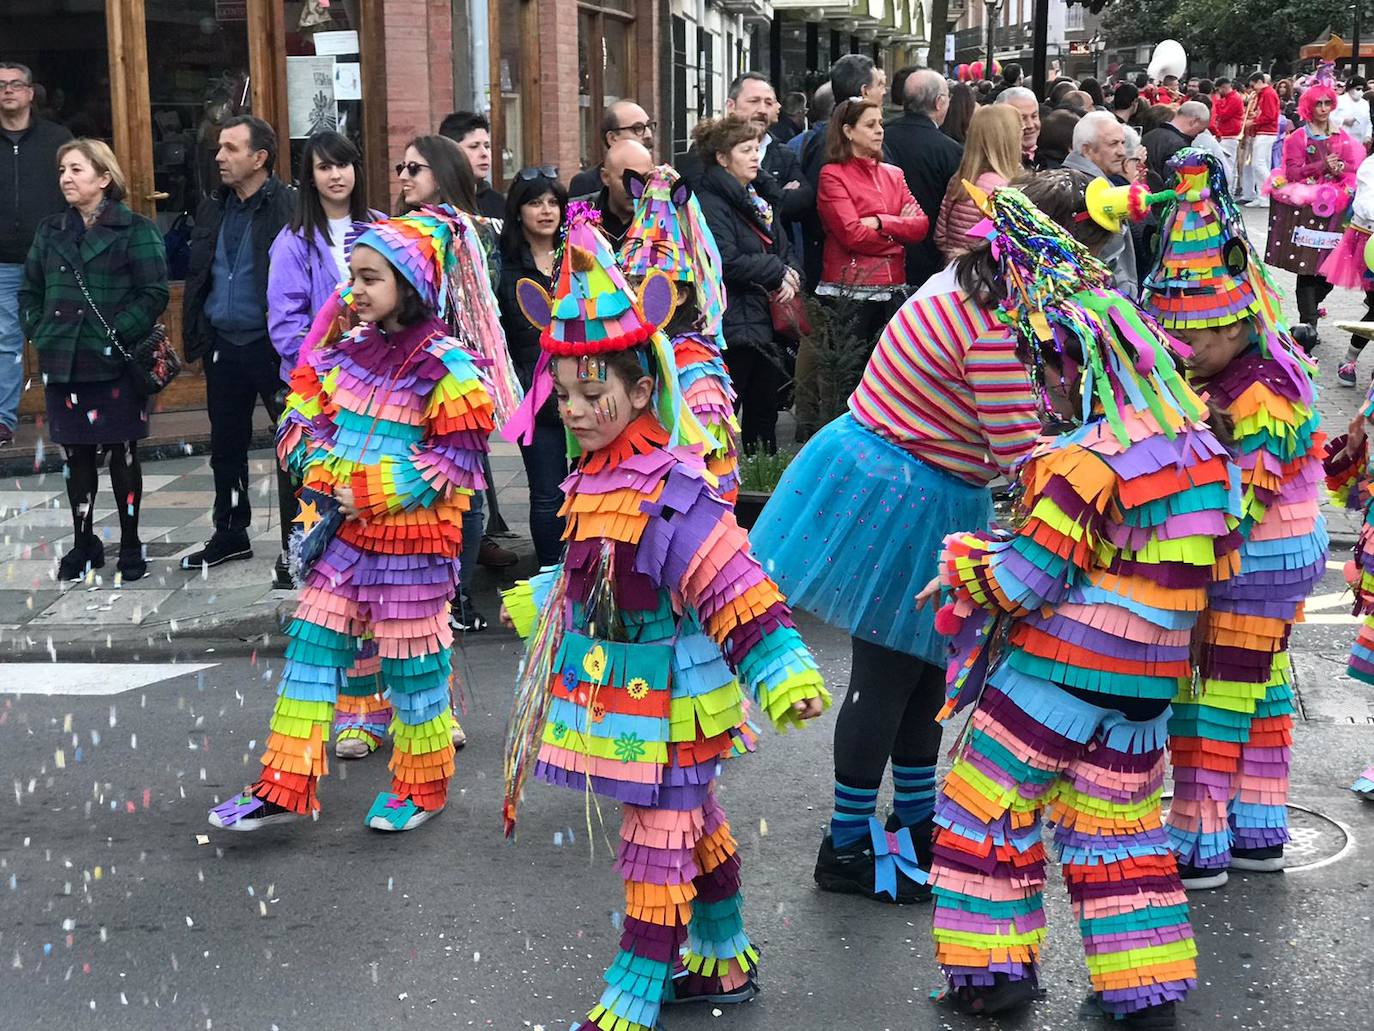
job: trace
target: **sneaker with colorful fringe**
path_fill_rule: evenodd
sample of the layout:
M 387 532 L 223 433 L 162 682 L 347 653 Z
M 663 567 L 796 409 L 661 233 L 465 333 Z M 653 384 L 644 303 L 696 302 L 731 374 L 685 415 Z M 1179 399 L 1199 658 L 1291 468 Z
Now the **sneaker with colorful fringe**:
M 209 823 L 216 828 L 239 832 L 251 832 L 270 826 L 291 822 L 300 818 L 300 814 L 252 794 L 248 789 L 243 793 L 211 809 L 208 816 Z
M 1338 366 L 1337 375 L 1338 382 L 1343 386 L 1354 387 L 1357 382 L 1357 362 L 1351 362 L 1343 363 Z
M 1280 872 L 1285 868 L 1284 845 L 1279 845 L 1257 848 L 1246 848 L 1232 847 L 1230 869 L 1250 872 Z
M 413 830 L 421 826 L 439 813 L 443 809 L 429 810 L 420 808 L 411 799 L 402 799 L 391 792 L 381 792 L 369 810 L 365 819 L 366 825 L 372 829 L 388 832 L 400 832 Z

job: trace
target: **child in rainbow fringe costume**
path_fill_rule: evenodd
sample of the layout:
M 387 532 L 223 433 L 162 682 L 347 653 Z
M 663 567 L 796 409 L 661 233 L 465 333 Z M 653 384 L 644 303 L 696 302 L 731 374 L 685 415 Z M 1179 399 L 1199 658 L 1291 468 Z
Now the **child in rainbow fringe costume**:
M 1170 159 L 1177 198 L 1162 212 L 1159 253 L 1143 284 L 1143 305 L 1165 329 L 1188 345 L 1192 355 L 1185 359 L 1191 384 L 1232 420 L 1232 449 L 1240 468 L 1242 504 L 1240 574 L 1213 585 L 1195 643 L 1196 678 L 1175 697 L 1169 731 L 1175 790 L 1167 822 L 1185 888 L 1217 888 L 1226 882 L 1228 868 L 1260 872 L 1282 870 L 1294 703 L 1287 643 L 1307 597 L 1324 574 L 1328 541 L 1320 504 L 1324 436 L 1319 430 L 1311 363 L 1289 334 L 1275 289 L 1248 238 L 1217 158 L 1186 148 Z
M 743 928 L 737 848 L 713 789 L 721 758 L 748 740 L 742 684 L 780 730 L 818 715 L 830 701 L 815 663 L 802 643 L 783 598 L 750 554 L 747 537 L 713 486 L 699 452 L 702 433 L 677 391 L 674 359 L 659 328 L 671 319 L 674 286 L 662 272 L 649 270 L 638 293 L 631 292 L 589 207 L 573 204 L 569 214 L 553 299 L 529 280 L 520 283 L 521 308 L 542 333 L 543 357 L 526 402 L 536 408 L 554 383 L 577 466 L 564 485 L 567 551 L 564 563 L 507 592 L 501 616 L 530 641 L 507 739 L 505 819 L 509 834 L 526 776 L 622 802 L 623 818 L 617 868 L 626 881 L 626 912 L 620 953 L 605 975 L 606 988 L 581 1027 L 617 1031 L 650 1031 L 663 1004 L 691 1001 L 744 1002 L 758 992 L 753 973 L 758 956 Z
M 717 493 L 733 504 L 738 490 L 738 448 L 740 427 L 734 411 L 735 394 L 721 354 L 724 344 L 721 326 L 725 303 L 720 256 L 698 202 L 686 181 L 671 166 L 661 165 L 644 175 L 629 169 L 625 172 L 627 193 L 635 202 L 634 215 L 621 246 L 620 263 L 628 281 L 635 287 L 653 268 L 665 273 L 675 285 L 677 304 L 671 322 L 663 327 L 676 359 L 679 385 L 685 402 L 707 434 L 705 458 L 707 468 L 718 480 Z
M 376 693 L 375 679 L 358 656 L 359 643 L 371 637 L 391 719 L 393 790 L 379 794 L 365 821 L 378 830 L 411 830 L 443 809 L 453 768 L 449 600 L 456 588 L 462 516 L 474 491 L 483 490 L 482 459 L 493 424 L 493 404 L 477 362 L 451 335 L 440 314 L 475 301 L 459 292 L 455 275 L 471 225 L 447 207 L 428 207 L 367 226 L 351 246 L 352 281 L 341 298 L 353 305 L 362 324 L 340 337 L 328 332 L 304 346 L 278 432 L 278 456 L 303 481 L 301 522 L 323 551 L 304 575 L 260 776 L 254 785 L 211 811 L 210 823 L 231 830 L 254 830 L 316 810 L 318 779 L 327 773 L 326 744 L 337 699 L 354 691 Z M 323 312 L 316 329 L 338 323 Z
M 946 998 L 966 1012 L 994 1014 L 1034 998 L 1039 948 L 1044 936 L 1042 814 L 1048 815 L 1082 936 L 1097 1002 L 1105 1012 L 1136 1027 L 1173 1027 L 1175 1005 L 1196 982 L 1196 949 L 1161 810 L 1169 703 L 1190 676 L 1189 644 L 1210 583 L 1235 573 L 1239 503 L 1234 466 L 1205 421 L 1207 408 L 1174 371 L 1163 331 L 1114 290 L 1110 271 L 1008 187 L 985 198 L 988 233 L 1011 290 L 1002 314 L 1017 331 L 1047 409 L 1055 392 L 1063 433 L 1044 437 L 1021 467 L 1015 529 L 949 535 L 938 576 L 920 595 L 924 601 L 942 584 L 953 600 L 938 615 L 943 632 L 955 634 L 949 698 L 941 717 L 977 702 L 937 801 L 932 869 L 936 954 L 950 985 Z
M 1345 577 L 1356 595 L 1351 614 L 1363 615 L 1365 619 L 1351 648 L 1347 673 L 1355 680 L 1374 686 L 1374 459 L 1367 441 L 1368 425 L 1374 422 L 1374 383 L 1372 383 L 1360 410 L 1351 424 L 1348 435 L 1337 436 L 1329 445 L 1325 468 L 1328 488 L 1335 502 L 1342 507 L 1363 510 L 1364 517 L 1352 560 L 1345 564 Z M 1370 764 L 1354 781 L 1350 789 L 1367 801 L 1374 802 L 1374 764 Z

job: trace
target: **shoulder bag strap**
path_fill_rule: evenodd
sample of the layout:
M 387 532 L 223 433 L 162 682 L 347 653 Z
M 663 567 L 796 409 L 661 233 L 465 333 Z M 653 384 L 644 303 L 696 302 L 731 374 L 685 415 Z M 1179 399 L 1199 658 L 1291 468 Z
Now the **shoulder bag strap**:
M 108 338 L 123 359 L 127 362 L 132 362 L 132 357 L 123 347 L 120 343 L 116 332 L 106 320 L 91 296 L 81 271 L 73 263 L 72 270 L 78 286 L 89 307 L 105 330 Z

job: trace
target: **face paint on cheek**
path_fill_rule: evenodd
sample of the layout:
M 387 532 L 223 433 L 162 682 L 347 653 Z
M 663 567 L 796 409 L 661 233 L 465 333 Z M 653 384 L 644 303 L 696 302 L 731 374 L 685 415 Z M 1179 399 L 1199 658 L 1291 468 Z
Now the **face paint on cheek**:
M 597 423 L 613 423 L 617 416 L 617 407 L 613 396 L 607 395 L 597 400 L 594 404 L 593 409 Z

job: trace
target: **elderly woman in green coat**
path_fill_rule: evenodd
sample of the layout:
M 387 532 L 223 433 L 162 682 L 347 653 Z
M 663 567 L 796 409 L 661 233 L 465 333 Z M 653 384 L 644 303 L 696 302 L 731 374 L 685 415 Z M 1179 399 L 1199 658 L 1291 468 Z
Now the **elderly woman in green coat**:
M 76 139 L 59 149 L 56 173 L 69 209 L 40 223 L 26 262 L 19 298 L 20 322 L 38 355 L 45 386 L 48 435 L 65 450 L 67 491 L 73 515 L 74 545 L 59 561 L 59 580 L 79 580 L 105 564 L 104 545 L 92 530 L 100 466 L 107 456 L 121 533 L 117 570 L 123 580 L 136 580 L 147 572 L 146 558 L 137 528 L 143 483 L 136 442 L 147 435 L 147 405 L 123 356 L 149 335 L 169 300 L 165 244 L 155 224 L 124 206 L 125 178 L 110 148 L 98 140 Z

